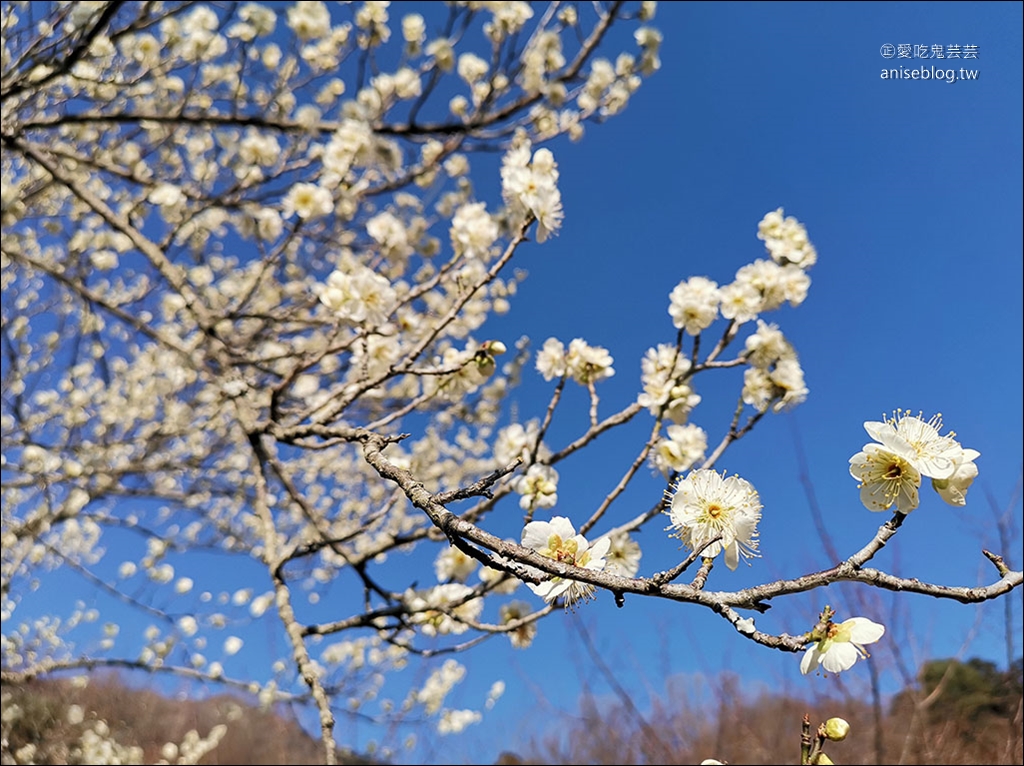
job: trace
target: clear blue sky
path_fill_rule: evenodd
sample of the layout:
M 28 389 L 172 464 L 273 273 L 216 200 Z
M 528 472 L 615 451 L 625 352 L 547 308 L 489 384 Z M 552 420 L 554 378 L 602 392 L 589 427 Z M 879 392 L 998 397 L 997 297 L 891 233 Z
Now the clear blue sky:
M 488 335 L 511 343 L 526 333 L 538 348 L 549 335 L 605 346 L 615 358 L 616 376 L 600 385 L 605 413 L 620 408 L 637 396 L 643 351 L 676 335 L 667 311 L 669 291 L 681 280 L 698 274 L 728 284 L 739 267 L 765 255 L 756 224 L 766 212 L 781 206 L 804 223 L 820 256 L 805 305 L 769 314 L 799 351 L 811 397 L 793 413 L 768 418 L 717 465 L 754 483 L 764 503 L 760 540 L 763 557 L 733 573 L 716 566 L 709 588 L 734 589 L 827 566 L 800 481 L 793 439 L 798 434 L 825 522 L 843 557 L 859 549 L 888 517 L 861 507 L 847 460 L 869 440 L 861 425 L 899 407 L 943 415 L 964 446 L 981 451 L 980 472 L 965 509 L 952 509 L 929 491 L 896 538 L 872 563 L 888 571 L 950 585 L 981 584 L 996 579 L 980 548 L 998 549 L 988 494 L 1005 510 L 1022 471 L 1022 4 L 1016 3 L 661 3 L 653 24 L 663 32 L 662 68 L 640 89 L 623 115 L 589 128 L 582 143 L 555 142 L 566 221 L 559 235 L 545 244 L 524 246 L 518 265 L 530 271 L 509 314 L 488 325 Z M 480 707 L 490 683 L 502 677 L 508 691 L 482 723 L 436 750 L 418 749 L 413 757 L 422 762 L 489 762 L 562 712 L 573 713 L 584 678 L 599 695 L 608 693 L 587 661 L 573 625 L 581 620 L 642 708 L 647 687 L 663 690 L 665 676 L 730 671 L 798 693 L 825 690 L 835 679 L 799 677 L 799 657 L 752 645 L 707 609 L 629 597 L 623 610 L 604 594 L 575 614 L 555 614 L 543 622 L 532 650 L 517 653 L 501 638 L 459 657 L 471 674 L 449 700 L 451 707 Z M 579 524 L 614 485 L 645 439 L 651 423 L 646 415 L 560 466 L 559 513 Z M 956 654 L 978 614 L 976 608 L 911 596 L 903 599 L 914 641 L 903 647 L 913 661 Z M 768 632 L 803 633 L 824 603 L 842 603 L 835 588 L 786 599 L 757 621 Z M 737 394 L 738 374 L 697 378 L 703 402 L 691 419 L 715 437 L 724 428 Z M 879 50 L 886 43 L 977 45 L 977 59 L 948 62 L 884 59 Z M 968 654 L 1004 663 L 1002 604 L 989 605 Z M 641 575 L 671 567 L 681 555 L 656 520 L 639 538 L 644 548 Z M 921 66 L 976 70 L 975 81 L 882 80 L 882 69 Z M 617 506 L 615 522 L 651 506 L 664 485 L 646 470 Z M 521 420 L 542 415 L 551 387 L 531 370 L 514 396 Z M 582 429 L 587 410 L 582 396 L 570 396 L 551 431 L 550 443 L 559 446 Z M 256 634 L 227 668 L 264 677 Z M 381 733 L 339 722 L 338 740 L 360 747 Z M 512 505 L 488 530 L 517 538 L 520 513 Z M 482 198 L 498 199 L 498 176 L 478 173 L 473 180 Z M 890 679 L 892 662 L 885 636 L 874 656 Z M 227 591 L 246 584 L 237 572 L 219 573 Z M 1019 536 L 1013 549 L 1001 551 L 1016 569 L 1022 565 Z M 843 677 L 855 688 L 868 674 L 857 666 Z M 1020 596 L 1017 592 L 1016 654 L 1021 652 Z M 523 588 L 519 597 L 541 603 Z M 1020 499 L 1013 514 L 1021 527 Z M 472 158 L 479 172 L 488 160 Z
M 779 576 L 796 576 L 828 563 L 814 532 L 793 445 L 798 432 L 826 524 L 842 556 L 856 551 L 888 517 L 861 507 L 847 461 L 868 440 L 861 424 L 899 407 L 942 415 L 964 445 L 981 451 L 980 473 L 963 510 L 944 505 L 930 489 L 895 540 L 873 563 L 890 571 L 944 584 L 978 584 L 996 579 L 979 549 L 997 546 L 988 494 L 1005 510 L 1022 468 L 1022 160 L 1021 3 L 660 3 L 654 24 L 663 32 L 662 69 L 643 85 L 623 115 L 588 131 L 581 144 L 555 145 L 567 221 L 557 239 L 523 252 L 530 275 L 502 329 L 530 334 L 536 348 L 550 335 L 606 346 L 615 358 L 616 377 L 600 385 L 609 408 L 636 394 L 640 359 L 646 347 L 673 339 L 667 294 L 680 279 L 699 274 L 728 284 L 738 267 L 765 254 L 755 228 L 763 213 L 780 206 L 805 223 L 819 254 L 806 303 L 771 314 L 799 351 L 811 397 L 791 414 L 769 418 L 718 465 L 753 482 L 765 505 L 760 538 L 763 557 L 733 573 L 716 567 L 711 587 L 732 589 Z M 836 679 L 800 678 L 797 657 L 743 643 L 723 620 L 695 607 L 629 598 L 621 611 L 604 594 L 577 614 L 642 705 L 647 684 L 659 691 L 665 673 L 686 674 L 729 669 L 766 682 L 820 691 Z M 567 614 L 545 621 L 531 653 L 498 652 L 510 690 L 491 715 L 503 726 L 466 736 L 492 751 L 513 745 L 517 721 L 543 725 L 532 684 L 555 706 L 574 711 L 579 668 L 602 694 Z M 581 521 L 614 484 L 650 426 L 646 418 L 627 437 L 616 435 L 561 471 L 559 512 Z M 954 655 L 977 617 L 977 608 L 906 596 L 914 640 L 902 649 L 911 660 Z M 920 67 L 924 62 L 882 58 L 884 43 L 978 45 L 978 59 L 925 65 L 977 70 L 976 81 L 882 80 L 882 69 Z M 779 603 L 757 623 L 774 632 L 806 630 L 823 603 L 838 601 L 833 587 Z M 735 400 L 735 378 L 707 376 L 696 383 L 704 400 L 692 420 L 718 434 Z M 967 656 L 981 656 L 1004 665 L 1002 604 L 989 606 Z M 655 522 L 643 535 L 643 574 L 672 565 L 678 555 Z M 621 515 L 646 508 L 660 490 L 654 477 L 629 495 Z M 549 387 L 529 375 L 519 398 L 523 418 Z M 579 400 L 552 431 L 571 435 L 586 414 Z M 476 675 L 496 666 L 487 649 L 468 660 Z M 883 647 L 874 654 L 891 677 L 891 654 Z M 1021 653 L 1020 593 L 1016 603 L 1016 654 Z M 866 669 L 855 666 L 846 682 L 867 682 Z M 1005 554 L 1020 568 L 1020 538 Z

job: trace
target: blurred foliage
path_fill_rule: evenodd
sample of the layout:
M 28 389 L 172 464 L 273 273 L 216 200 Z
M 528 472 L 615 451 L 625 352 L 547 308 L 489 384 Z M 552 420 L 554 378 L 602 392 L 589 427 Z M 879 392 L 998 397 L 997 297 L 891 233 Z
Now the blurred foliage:
M 180 743 L 193 728 L 204 738 L 215 725 L 225 724 L 228 731 L 217 747 L 198 760 L 202 764 L 246 764 L 254 766 L 277 764 L 317 764 L 323 762 L 322 745 L 301 726 L 285 706 L 266 710 L 235 695 L 222 694 L 199 700 L 186 698 L 184 691 L 173 699 L 150 690 L 130 687 L 119 677 L 112 674 L 92 677 L 85 687 L 68 679 L 38 680 L 24 685 L 4 684 L 2 693 L 5 725 L 4 764 L 16 762 L 9 757 L 28 745 L 35 745 L 32 761 L 37 764 L 67 764 L 84 729 L 104 720 L 111 739 L 126 747 L 141 747 L 145 764 L 159 762 L 166 743 Z M 380 763 L 349 751 L 339 750 L 337 763 L 350 765 Z M 84 718 L 80 724 L 69 714 L 73 704 L 81 707 Z
M 828 755 L 838 764 L 1021 764 L 1022 670 L 1021 657 L 1005 672 L 992 663 L 976 658 L 961 662 L 954 659 L 933 660 L 922 665 L 916 683 L 895 694 L 881 713 L 881 738 L 876 737 L 875 712 L 869 703 L 853 698 L 804 699 L 783 691 L 747 692 L 736 675 L 723 674 L 702 688 L 693 682 L 670 684 L 662 698 L 652 698 L 642 714 L 636 701 L 611 703 L 588 696 L 582 699 L 580 710 L 527 743 L 506 743 L 498 764 L 623 764 L 698 763 L 710 757 L 727 763 L 766 764 L 799 763 L 801 721 L 806 713 L 814 724 L 836 715 L 849 721 L 852 733 L 844 741 L 827 744 Z M 178 741 L 192 728 L 204 736 L 216 723 L 228 724 L 228 733 L 218 747 L 200 759 L 203 764 L 316 764 L 324 758 L 316 741 L 284 707 L 267 710 L 230 694 L 201 699 L 172 698 L 126 685 L 117 675 L 96 677 L 84 688 L 62 679 L 3 688 L 5 717 L 15 705 L 21 712 L 7 726 L 9 754 L 28 744 L 36 744 L 36 764 L 66 763 L 81 728 L 68 722 L 68 709 L 73 703 L 82 706 L 86 720 L 105 720 L 120 744 L 141 746 L 148 764 L 158 760 L 164 743 Z M 367 764 L 383 762 L 346 751 L 339 753 L 339 764 Z M 449 763 L 459 763 L 457 749 L 446 753 Z

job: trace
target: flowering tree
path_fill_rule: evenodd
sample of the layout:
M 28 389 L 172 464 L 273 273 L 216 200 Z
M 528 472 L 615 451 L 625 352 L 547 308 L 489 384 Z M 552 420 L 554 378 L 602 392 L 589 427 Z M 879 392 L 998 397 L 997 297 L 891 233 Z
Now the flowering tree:
M 318 713 L 325 760 L 335 762 L 335 717 L 374 698 L 395 674 L 418 657 L 457 653 L 494 637 L 528 647 L 543 617 L 609 590 L 621 606 L 627 594 L 701 605 L 724 617 L 746 641 L 803 655 L 802 672 L 848 670 L 885 629 L 862 616 L 838 620 L 828 607 L 817 624 L 779 635 L 759 631 L 752 618 L 776 599 L 842 581 L 975 603 L 1020 587 L 1023 576 L 989 553 L 999 578 L 983 588 L 951 587 L 902 578 L 865 566 L 917 507 L 923 476 L 947 503 L 963 505 L 980 457 L 932 420 L 901 411 L 864 427 L 873 441 L 849 460 L 864 506 L 893 514 L 860 550 L 830 569 L 728 593 L 704 588 L 719 555 L 729 569 L 756 554 L 762 503 L 751 481 L 719 471 L 726 451 L 768 415 L 798 405 L 808 395 L 796 351 L 765 313 L 804 301 L 817 255 L 803 225 L 780 210 L 767 212 L 757 229 L 768 254 L 741 268 L 728 286 L 696 275 L 667 290 L 669 325 L 640 362 L 638 397 L 611 412 L 598 391 L 615 370 L 608 350 L 579 339 L 547 339 L 533 357 L 526 343 L 486 336 L 486 319 L 509 310 L 521 276 L 513 260 L 558 232 L 563 220 L 556 158 L 543 143 L 616 115 L 659 63 L 653 4 L 454 3 L 429 20 L 376 1 L 338 7 L 308 1 L 280 9 L 251 3 L 5 3 L 2 10 L 3 518 L 3 681 L 20 683 L 62 672 L 129 666 L 310 703 Z M 558 464 L 641 418 L 651 425 L 613 489 L 597 506 L 572 518 L 558 511 Z M 32 596 L 40 580 L 74 575 L 151 621 L 141 653 L 122 646 L 117 624 L 84 602 L 67 613 L 40 614 Z M 465 669 L 451 657 L 395 702 L 380 701 L 372 716 L 434 715 L 440 732 L 457 732 L 481 715 L 444 704 Z M 692 422 L 698 374 L 743 368 L 734 416 L 716 439 Z M 231 677 L 220 660 L 244 648 L 233 627 L 244 620 L 268 622 L 288 648 L 259 678 Z M 249 585 L 217 598 L 186 574 L 190 557 L 217 556 L 250 575 Z M 508 393 L 524 374 L 540 374 L 553 388 L 547 405 L 505 426 Z M 589 396 L 589 415 L 571 441 L 547 443 L 552 418 L 570 385 Z M 641 569 L 636 531 L 665 521 L 686 555 Z M 663 477 L 663 489 L 642 509 L 624 507 L 623 492 L 648 464 Z M 517 503 L 525 516 L 514 540 L 493 533 L 496 510 Z M 500 149 L 501 169 L 470 181 L 473 151 Z M 91 622 L 103 624 L 101 640 L 79 647 L 73 638 Z M 630 50 L 608 50 L 611 28 L 632 30 Z M 397 556 L 428 550 L 427 569 L 396 564 Z M 192 755 L 216 743 L 189 743 Z M 523 582 L 535 597 L 514 595 Z

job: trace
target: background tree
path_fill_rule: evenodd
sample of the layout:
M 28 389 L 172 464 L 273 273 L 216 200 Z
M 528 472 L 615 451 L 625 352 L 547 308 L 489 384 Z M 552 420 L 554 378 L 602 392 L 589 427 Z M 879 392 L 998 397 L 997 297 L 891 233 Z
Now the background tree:
M 1022 579 L 992 554 L 1000 579 L 983 589 L 938 586 L 863 568 L 915 508 L 922 473 L 949 502 L 960 503 L 974 475 L 974 452 L 936 431 L 939 447 L 912 440 L 917 456 L 901 453 L 913 416 L 870 426 L 877 443 L 856 461 L 866 505 L 897 511 L 857 553 L 827 570 L 731 592 L 703 590 L 719 553 L 730 568 L 754 552 L 761 502 L 751 482 L 711 472 L 726 450 L 770 413 L 799 403 L 807 393 L 796 352 L 780 331 L 757 315 L 804 300 L 816 254 L 802 225 L 779 210 L 766 214 L 759 231 L 768 251 L 723 288 L 699 275 L 678 284 L 669 298 L 674 337 L 652 339 L 637 400 L 609 413 L 598 388 L 615 371 L 610 353 L 581 339 L 545 341 L 534 366 L 554 386 L 548 407 L 499 429 L 509 391 L 530 359 L 526 345 L 484 335 L 487 316 L 507 311 L 521 277 L 510 264 L 530 239 L 542 244 L 563 222 L 556 159 L 541 143 L 617 114 L 659 62 L 652 3 L 532 7 L 524 3 L 454 5 L 430 20 L 373 2 L 356 6 L 101 2 L 3 5 L 3 505 L 4 681 L 16 684 L 63 672 L 118 666 L 174 674 L 315 707 L 326 761 L 334 761 L 337 715 L 435 716 L 440 732 L 458 732 L 481 714 L 445 705 L 465 669 L 451 658 L 393 698 L 377 701 L 390 675 L 419 657 L 456 653 L 497 635 L 528 647 L 542 617 L 605 590 L 704 605 L 761 645 L 806 654 L 806 668 L 847 669 L 880 634 L 878 624 L 853 614 L 795 627 L 795 635 L 762 633 L 750 619 L 773 599 L 845 580 L 973 602 L 1017 588 Z M 650 417 L 651 426 L 612 492 L 587 513 L 548 516 L 558 497 L 557 465 L 628 422 Z M 37 583 L 68 571 L 152 620 L 140 652 L 90 603 L 40 619 L 31 600 Z M 688 421 L 697 374 L 743 368 L 734 419 L 714 439 Z M 266 620 L 286 648 L 253 678 L 226 674 L 223 662 L 242 649 L 241 624 Z M 635 532 L 669 512 L 673 530 L 690 554 L 640 571 Z M 212 555 L 251 583 L 220 599 L 195 589 L 182 564 Z M 590 408 L 577 436 L 555 447 L 544 440 L 567 386 L 584 389 Z M 639 510 L 620 502 L 626 488 L 649 461 L 663 474 L 665 490 Z M 469 173 L 481 150 L 500 150 L 502 159 L 476 190 Z M 633 31 L 630 50 L 607 49 L 611 29 L 623 24 Z M 495 510 L 517 505 L 527 514 L 507 533 Z M 548 603 L 511 597 L 521 580 Z M 119 563 L 103 556 L 115 544 L 137 550 Z M 419 564 L 416 573 L 393 564 L 400 554 Z M 102 637 L 83 632 L 84 624 L 105 622 Z M 700 562 L 691 584 L 674 582 Z

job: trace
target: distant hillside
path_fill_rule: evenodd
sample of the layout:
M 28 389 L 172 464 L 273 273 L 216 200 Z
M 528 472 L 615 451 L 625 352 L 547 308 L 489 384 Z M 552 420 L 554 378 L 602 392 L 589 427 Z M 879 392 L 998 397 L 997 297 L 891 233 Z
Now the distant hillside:
M 877 710 L 861 699 L 807 701 L 774 693 L 746 694 L 736 678 L 727 674 L 717 680 L 717 703 L 697 703 L 683 688 L 669 698 L 652 700 L 641 720 L 638 708 L 590 704 L 585 699 L 581 708 L 525 742 L 506 744 L 515 749 L 501 754 L 498 764 L 615 764 L 698 763 L 710 757 L 737 764 L 799 763 L 799 723 L 806 712 L 815 723 L 835 715 L 849 720 L 853 733 L 843 742 L 829 744 L 827 751 L 838 764 L 1022 764 L 1022 726 L 1024 678 L 1020 658 L 1006 672 L 983 660 L 936 660 L 922 666 L 917 681 Z M 267 712 L 236 696 L 222 695 L 202 700 L 182 700 L 127 686 L 118 676 L 94 676 L 85 688 L 77 688 L 68 681 L 43 681 L 20 687 L 3 686 L 3 741 L 0 763 L 72 764 L 95 763 L 82 749 L 83 733 L 101 719 L 124 752 L 104 753 L 103 763 L 136 763 L 177 762 L 162 750 L 168 742 L 182 743 L 191 729 L 204 739 L 216 725 L 227 725 L 223 740 L 197 762 L 203 764 L 322 764 L 321 745 L 283 708 Z M 361 755 L 339 751 L 338 763 L 353 765 L 383 763 Z M 83 720 L 76 724 L 68 720 L 74 704 L 80 707 Z
M 39 681 L 23 686 L 4 685 L 2 693 L 5 740 L 1 755 L 3 765 L 29 761 L 39 764 L 87 763 L 80 744 L 82 733 L 99 719 L 109 727 L 109 738 L 126 749 L 140 748 L 143 763 L 154 763 L 167 756 L 161 751 L 168 742 L 181 744 L 192 729 L 203 739 L 220 723 L 228 727 L 220 743 L 198 761 L 202 764 L 300 765 L 324 763 L 321 745 L 283 708 L 267 712 L 238 697 L 225 694 L 201 700 L 178 700 L 144 689 L 131 688 L 115 675 L 93 677 L 87 686 L 78 689 L 68 681 Z M 337 762 L 352 765 L 381 763 L 340 749 Z M 79 724 L 69 723 L 69 715 L 73 705 L 79 705 L 85 719 Z

